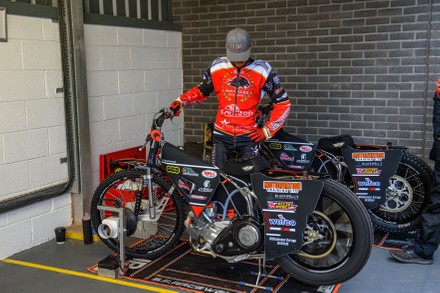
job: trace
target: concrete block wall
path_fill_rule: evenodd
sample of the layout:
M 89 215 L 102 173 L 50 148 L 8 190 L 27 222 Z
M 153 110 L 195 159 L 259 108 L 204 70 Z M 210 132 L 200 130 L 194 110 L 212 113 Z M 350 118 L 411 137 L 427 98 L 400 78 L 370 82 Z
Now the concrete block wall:
M 160 109 L 168 106 L 182 91 L 181 32 L 96 25 L 85 25 L 85 33 L 87 76 L 88 89 L 93 181 L 94 188 L 99 184 L 99 155 L 129 148 L 143 144 L 154 114 Z M 183 145 L 183 122 L 182 117 L 175 117 L 174 124 L 165 122 L 164 127 L 166 140 L 177 145 Z
M 305 0 L 301 1 L 283 0 L 261 1 L 251 0 L 199 1 L 172 0 L 174 22 L 181 24 L 183 29 L 183 55 L 184 89 L 187 90 L 201 81 L 201 75 L 215 58 L 225 54 L 225 34 L 234 27 L 243 27 L 249 31 L 254 42 L 252 58 L 268 60 L 280 76 L 283 84 L 291 98 L 293 105 L 286 130 L 313 142 L 324 136 L 343 134 L 351 134 L 357 142 L 384 144 L 389 141 L 395 144 L 407 146 L 416 154 L 427 155 L 432 142 L 431 114 L 432 98 L 436 82 L 440 77 L 440 1 L 410 0 L 401 1 L 393 0 L 359 1 L 351 0 Z M 202 141 L 202 125 L 213 120 L 217 106 L 215 97 L 211 97 L 204 104 L 185 109 L 185 141 Z
M 12 198 L 50 185 L 67 181 L 68 175 L 67 164 L 60 163 L 60 159 L 66 156 L 66 142 L 63 94 L 57 93 L 56 88 L 62 88 L 61 57 L 58 24 L 46 19 L 9 15 L 7 16 L 8 42 L 0 42 L 0 201 Z M 54 228 L 58 226 L 67 226 L 71 224 L 71 205 L 70 194 L 67 193 L 58 197 L 6 213 L 0 214 L 0 259 L 22 250 L 29 248 L 54 238 Z

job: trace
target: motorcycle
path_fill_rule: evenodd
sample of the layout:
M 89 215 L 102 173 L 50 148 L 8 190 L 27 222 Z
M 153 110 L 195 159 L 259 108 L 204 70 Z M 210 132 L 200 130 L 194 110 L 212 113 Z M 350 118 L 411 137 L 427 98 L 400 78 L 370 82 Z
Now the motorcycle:
M 173 112 L 166 108 L 156 113 L 144 147 L 148 144 L 146 164 L 135 163 L 132 168 L 112 174 L 99 185 L 93 196 L 91 204 L 91 218 L 94 229 L 98 231 L 102 242 L 114 251 L 118 251 L 120 240 L 109 235 L 114 232 L 104 222 L 112 217 L 112 212 L 102 207 L 124 209 L 127 220 L 126 237 L 123 247 L 127 257 L 154 259 L 168 252 L 180 242 L 185 234 L 194 251 L 221 258 L 231 263 L 254 259 L 263 264 L 267 261 L 273 261 L 294 278 L 304 283 L 314 285 L 326 285 L 344 282 L 358 274 L 369 259 L 373 239 L 371 222 L 365 208 L 358 198 L 345 186 L 325 176 L 317 176 L 307 173 L 300 176 L 278 170 L 272 173 L 266 160 L 261 156 L 245 161 L 228 161 L 223 170 L 189 154 L 183 149 L 164 141 L 164 135 L 161 131 L 165 118 L 173 118 Z
M 395 146 L 388 142 L 387 146 L 356 144 L 350 135 L 344 135 L 321 138 L 316 145 L 286 132 L 282 129 L 272 138 L 261 143 L 261 153 L 276 167 L 294 172 L 310 171 L 328 174 L 334 179 L 348 186 L 361 200 L 369 212 L 374 227 L 386 232 L 403 232 L 415 230 L 420 223 L 422 211 L 429 201 L 428 192 L 431 184 L 432 170 L 426 162 L 408 151 L 405 147 Z M 256 122 L 261 126 L 264 122 L 271 111 L 272 105 L 268 104 L 260 107 L 261 114 Z

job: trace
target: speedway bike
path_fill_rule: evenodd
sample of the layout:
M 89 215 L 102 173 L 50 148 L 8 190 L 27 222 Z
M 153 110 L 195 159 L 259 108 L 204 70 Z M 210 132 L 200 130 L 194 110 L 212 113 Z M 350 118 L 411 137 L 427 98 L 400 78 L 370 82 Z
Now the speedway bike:
M 117 238 L 107 237 L 105 223 L 113 214 L 101 206 L 124 209 L 128 224 L 124 245 L 127 257 L 154 259 L 175 248 L 184 236 L 195 251 L 233 263 L 248 260 L 256 260 L 264 266 L 265 261 L 273 261 L 294 278 L 304 283 L 315 285 L 326 285 L 344 282 L 359 273 L 368 260 L 372 245 L 372 225 L 366 209 L 358 198 L 344 185 L 326 176 L 315 176 L 310 173 L 294 174 L 280 171 L 272 172 L 266 159 L 260 156 L 249 160 L 227 162 L 222 170 L 165 141 L 162 126 L 166 119 L 173 117 L 173 112 L 166 108 L 158 112 L 153 119 L 151 130 L 146 139 L 147 150 L 146 163 L 135 163 L 132 168 L 112 174 L 99 185 L 93 196 L 91 204 L 91 216 L 93 228 L 101 231 L 100 236 L 104 244 L 116 252 L 120 243 Z
M 426 162 L 408 151 L 405 147 L 395 146 L 390 143 L 384 146 L 374 145 L 356 144 L 350 135 L 344 135 L 321 138 L 316 145 L 286 132 L 282 128 L 274 137 L 261 143 L 261 153 L 276 167 L 294 172 L 313 170 L 315 172 L 328 174 L 334 179 L 348 186 L 361 200 L 369 212 L 374 227 L 386 232 L 404 232 L 416 229 L 421 221 L 421 214 L 428 202 L 428 193 L 432 176 L 432 170 Z M 260 107 L 261 114 L 257 120 L 258 125 L 262 126 L 270 112 L 273 105 L 267 104 Z

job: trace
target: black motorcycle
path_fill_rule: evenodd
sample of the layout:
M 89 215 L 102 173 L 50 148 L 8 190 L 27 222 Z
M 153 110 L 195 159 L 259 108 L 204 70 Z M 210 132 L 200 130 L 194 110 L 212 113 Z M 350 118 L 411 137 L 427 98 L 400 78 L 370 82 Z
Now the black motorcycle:
M 310 171 L 329 174 L 332 178 L 348 186 L 361 200 L 369 212 L 373 225 L 380 230 L 390 232 L 402 232 L 414 230 L 420 224 L 422 211 L 428 202 L 428 192 L 431 184 L 432 170 L 426 162 L 407 151 L 407 148 L 388 144 L 384 146 L 356 144 L 350 135 L 345 135 L 321 138 L 316 145 L 286 132 L 281 129 L 274 137 L 261 143 L 261 153 L 279 168 L 296 172 Z M 273 107 L 269 104 L 260 107 L 261 115 L 257 122 L 262 126 Z
M 257 259 L 262 262 L 273 261 L 279 264 L 283 270 L 299 281 L 314 285 L 336 284 L 354 277 L 365 265 L 370 255 L 372 244 L 372 226 L 367 211 L 359 199 L 346 186 L 326 177 L 313 176 L 305 173 L 299 176 L 278 170 L 271 171 L 267 162 L 262 156 L 244 161 L 229 161 L 223 170 L 190 155 L 182 149 L 164 141 L 164 136 L 161 130 L 165 118 L 174 116 L 170 110 L 164 109 L 156 114 L 146 143 L 149 147 L 146 164 L 135 164 L 133 168 L 110 175 L 99 185 L 94 194 L 91 205 L 92 224 L 95 230 L 101 230 L 100 236 L 103 242 L 114 251 L 118 251 L 120 241 L 116 238 L 107 237 L 101 224 L 113 214 L 101 206 L 124 209 L 128 224 L 124 251 L 129 258 L 156 258 L 168 252 L 180 242 L 184 231 L 193 250 L 234 263 L 250 259 Z

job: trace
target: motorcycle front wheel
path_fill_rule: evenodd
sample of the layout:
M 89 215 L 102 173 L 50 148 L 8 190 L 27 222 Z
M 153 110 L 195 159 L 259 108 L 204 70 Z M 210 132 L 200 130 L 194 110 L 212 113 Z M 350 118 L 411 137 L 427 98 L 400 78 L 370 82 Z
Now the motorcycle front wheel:
M 101 225 L 104 219 L 107 219 L 115 215 L 110 211 L 104 209 L 108 207 L 124 208 L 130 216 L 127 220 L 128 224 L 133 226 L 125 238 L 125 252 L 128 257 L 139 258 L 156 258 L 164 254 L 176 246 L 183 232 L 184 207 L 181 200 L 171 183 L 159 174 L 154 174 L 152 181 L 152 190 L 154 194 L 155 216 L 150 213 L 148 187 L 144 178 L 145 170 L 128 170 L 115 173 L 106 178 L 96 189 L 91 202 L 91 217 L 92 225 L 95 231 L 103 230 Z M 104 237 L 99 235 L 103 243 L 115 252 L 119 252 L 120 238 L 107 237 L 111 232 L 103 231 Z
M 282 268 L 294 278 L 304 283 L 314 285 L 330 285 L 340 283 L 350 279 L 360 272 L 367 262 L 371 252 L 373 237 L 371 221 L 363 204 L 346 186 L 331 179 L 323 178 L 324 187 L 314 212 L 308 217 L 307 226 L 304 231 L 303 246 L 299 252 L 276 259 Z

